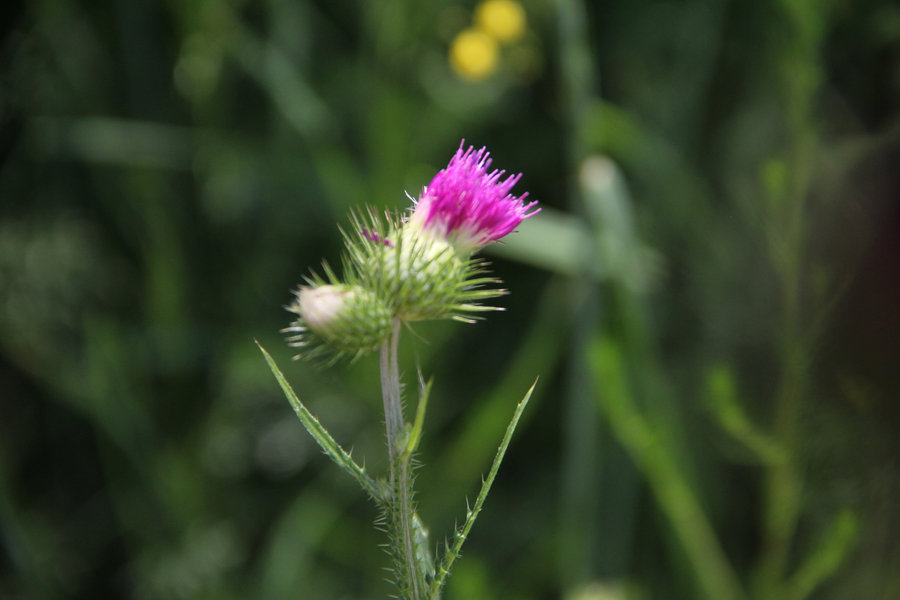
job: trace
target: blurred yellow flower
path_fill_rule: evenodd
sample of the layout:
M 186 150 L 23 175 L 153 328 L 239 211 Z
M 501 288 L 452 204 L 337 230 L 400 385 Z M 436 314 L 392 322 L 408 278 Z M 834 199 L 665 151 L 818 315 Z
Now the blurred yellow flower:
M 491 37 L 476 29 L 470 28 L 462 31 L 456 36 L 451 45 L 450 52 L 450 64 L 459 75 L 472 80 L 481 79 L 489 75 L 494 71 L 498 58 L 498 49 L 496 41 Z
M 501 42 L 505 43 L 517 40 L 523 36 L 526 26 L 526 19 L 523 7 L 513 0 L 485 0 L 475 10 L 475 20 L 479 28 Z

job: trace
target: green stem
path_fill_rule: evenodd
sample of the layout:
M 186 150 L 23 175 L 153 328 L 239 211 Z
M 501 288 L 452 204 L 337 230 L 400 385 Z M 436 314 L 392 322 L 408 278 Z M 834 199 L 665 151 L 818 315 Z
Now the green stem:
M 423 597 L 424 589 L 417 562 L 413 518 L 415 513 L 412 501 L 412 483 L 408 456 L 404 451 L 406 446 L 404 422 L 400 388 L 398 360 L 398 348 L 401 322 L 395 318 L 391 335 L 382 345 L 380 352 L 380 366 L 390 470 L 387 517 L 389 521 L 388 526 L 391 533 L 391 543 L 397 546 L 391 550 L 398 563 L 397 583 L 409 600 L 419 600 Z
M 403 429 L 403 423 L 402 404 L 400 394 L 399 371 L 397 361 L 400 322 L 395 319 L 391 337 L 383 343 L 380 352 L 380 365 L 382 392 L 383 397 L 389 455 L 392 471 L 391 470 L 392 485 L 394 473 L 393 468 L 397 454 L 399 437 Z

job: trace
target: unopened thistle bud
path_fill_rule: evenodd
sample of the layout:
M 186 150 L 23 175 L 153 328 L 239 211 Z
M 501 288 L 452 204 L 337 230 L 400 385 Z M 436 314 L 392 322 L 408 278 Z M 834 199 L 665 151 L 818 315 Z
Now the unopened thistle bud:
M 363 287 L 340 284 L 301 286 L 295 293 L 296 299 L 287 309 L 299 316 L 285 331 L 294 335 L 287 339 L 292 346 L 306 349 L 312 355 L 331 352 L 337 357 L 344 356 L 357 357 L 376 349 L 387 339 L 391 331 L 391 312 L 386 304 L 376 295 Z

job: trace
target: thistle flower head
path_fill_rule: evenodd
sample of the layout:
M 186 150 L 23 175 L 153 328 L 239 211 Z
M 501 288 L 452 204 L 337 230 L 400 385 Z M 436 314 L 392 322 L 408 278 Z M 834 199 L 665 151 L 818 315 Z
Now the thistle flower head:
M 492 161 L 486 147 L 476 151 L 473 146 L 465 150 L 463 142 L 445 169 L 441 170 L 423 190 L 409 219 L 408 225 L 447 239 L 462 255 L 469 255 L 486 245 L 509 234 L 525 219 L 537 213 L 539 209 L 531 210 L 537 202 L 525 203 L 527 192 L 517 197 L 509 193 L 522 174 L 512 175 L 503 180 L 506 171 L 498 170 L 488 171 Z
M 299 317 L 284 331 L 293 335 L 287 339 L 291 345 L 305 350 L 309 355 L 333 354 L 335 358 L 347 355 L 355 358 L 378 348 L 391 332 L 391 311 L 375 294 L 357 285 L 335 284 L 326 284 L 320 281 L 300 288 L 295 292 L 295 300 L 287 309 Z
M 295 301 L 287 308 L 298 317 L 286 330 L 289 344 L 304 349 L 304 356 L 358 357 L 379 347 L 390 335 L 394 322 L 411 322 L 450 318 L 471 323 L 480 312 L 503 309 L 481 302 L 506 294 L 505 290 L 495 287 L 500 281 L 487 275 L 485 262 L 473 254 L 480 248 L 509 234 L 525 219 L 537 213 L 534 202 L 524 203 L 527 193 L 517 197 L 509 193 L 522 175 L 505 176 L 504 170 L 488 171 L 492 161 L 486 149 L 464 148 L 462 143 L 446 168 L 440 171 L 424 189 L 411 214 L 405 219 L 395 213 L 385 213 L 383 217 L 370 209 L 353 213 L 349 230 L 342 230 L 347 250 L 343 260 L 343 276 L 339 278 L 327 265 L 323 265 L 325 277 L 311 276 L 297 292 Z

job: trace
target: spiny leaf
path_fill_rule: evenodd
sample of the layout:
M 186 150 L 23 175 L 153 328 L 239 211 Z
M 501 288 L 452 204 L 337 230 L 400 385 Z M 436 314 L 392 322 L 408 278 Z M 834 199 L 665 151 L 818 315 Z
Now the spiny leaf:
M 426 384 L 422 381 L 422 377 L 420 372 L 420 397 L 413 426 L 409 434 L 408 440 L 403 455 L 403 459 L 408 461 L 417 448 L 420 441 L 424 423 L 425 414 L 433 380 L 429 380 Z
M 364 468 L 358 465 L 346 451 L 336 442 L 330 434 L 303 404 L 298 397 L 271 356 L 261 345 L 258 341 L 254 340 L 262 352 L 269 367 L 279 384 L 282 390 L 304 427 L 330 458 L 339 466 L 349 473 L 376 502 L 383 503 L 384 497 L 375 481 L 366 473 Z
M 489 472 L 483 483 L 473 506 L 469 508 L 467 503 L 467 514 L 463 526 L 457 529 L 454 535 L 454 543 L 447 548 L 435 576 L 429 588 L 427 598 L 431 600 L 438 600 L 441 589 L 447 578 L 454 562 L 459 555 L 462 547 L 484 504 L 501 464 L 516 427 L 528 403 L 537 384 L 537 378 L 518 404 L 497 451 Z

